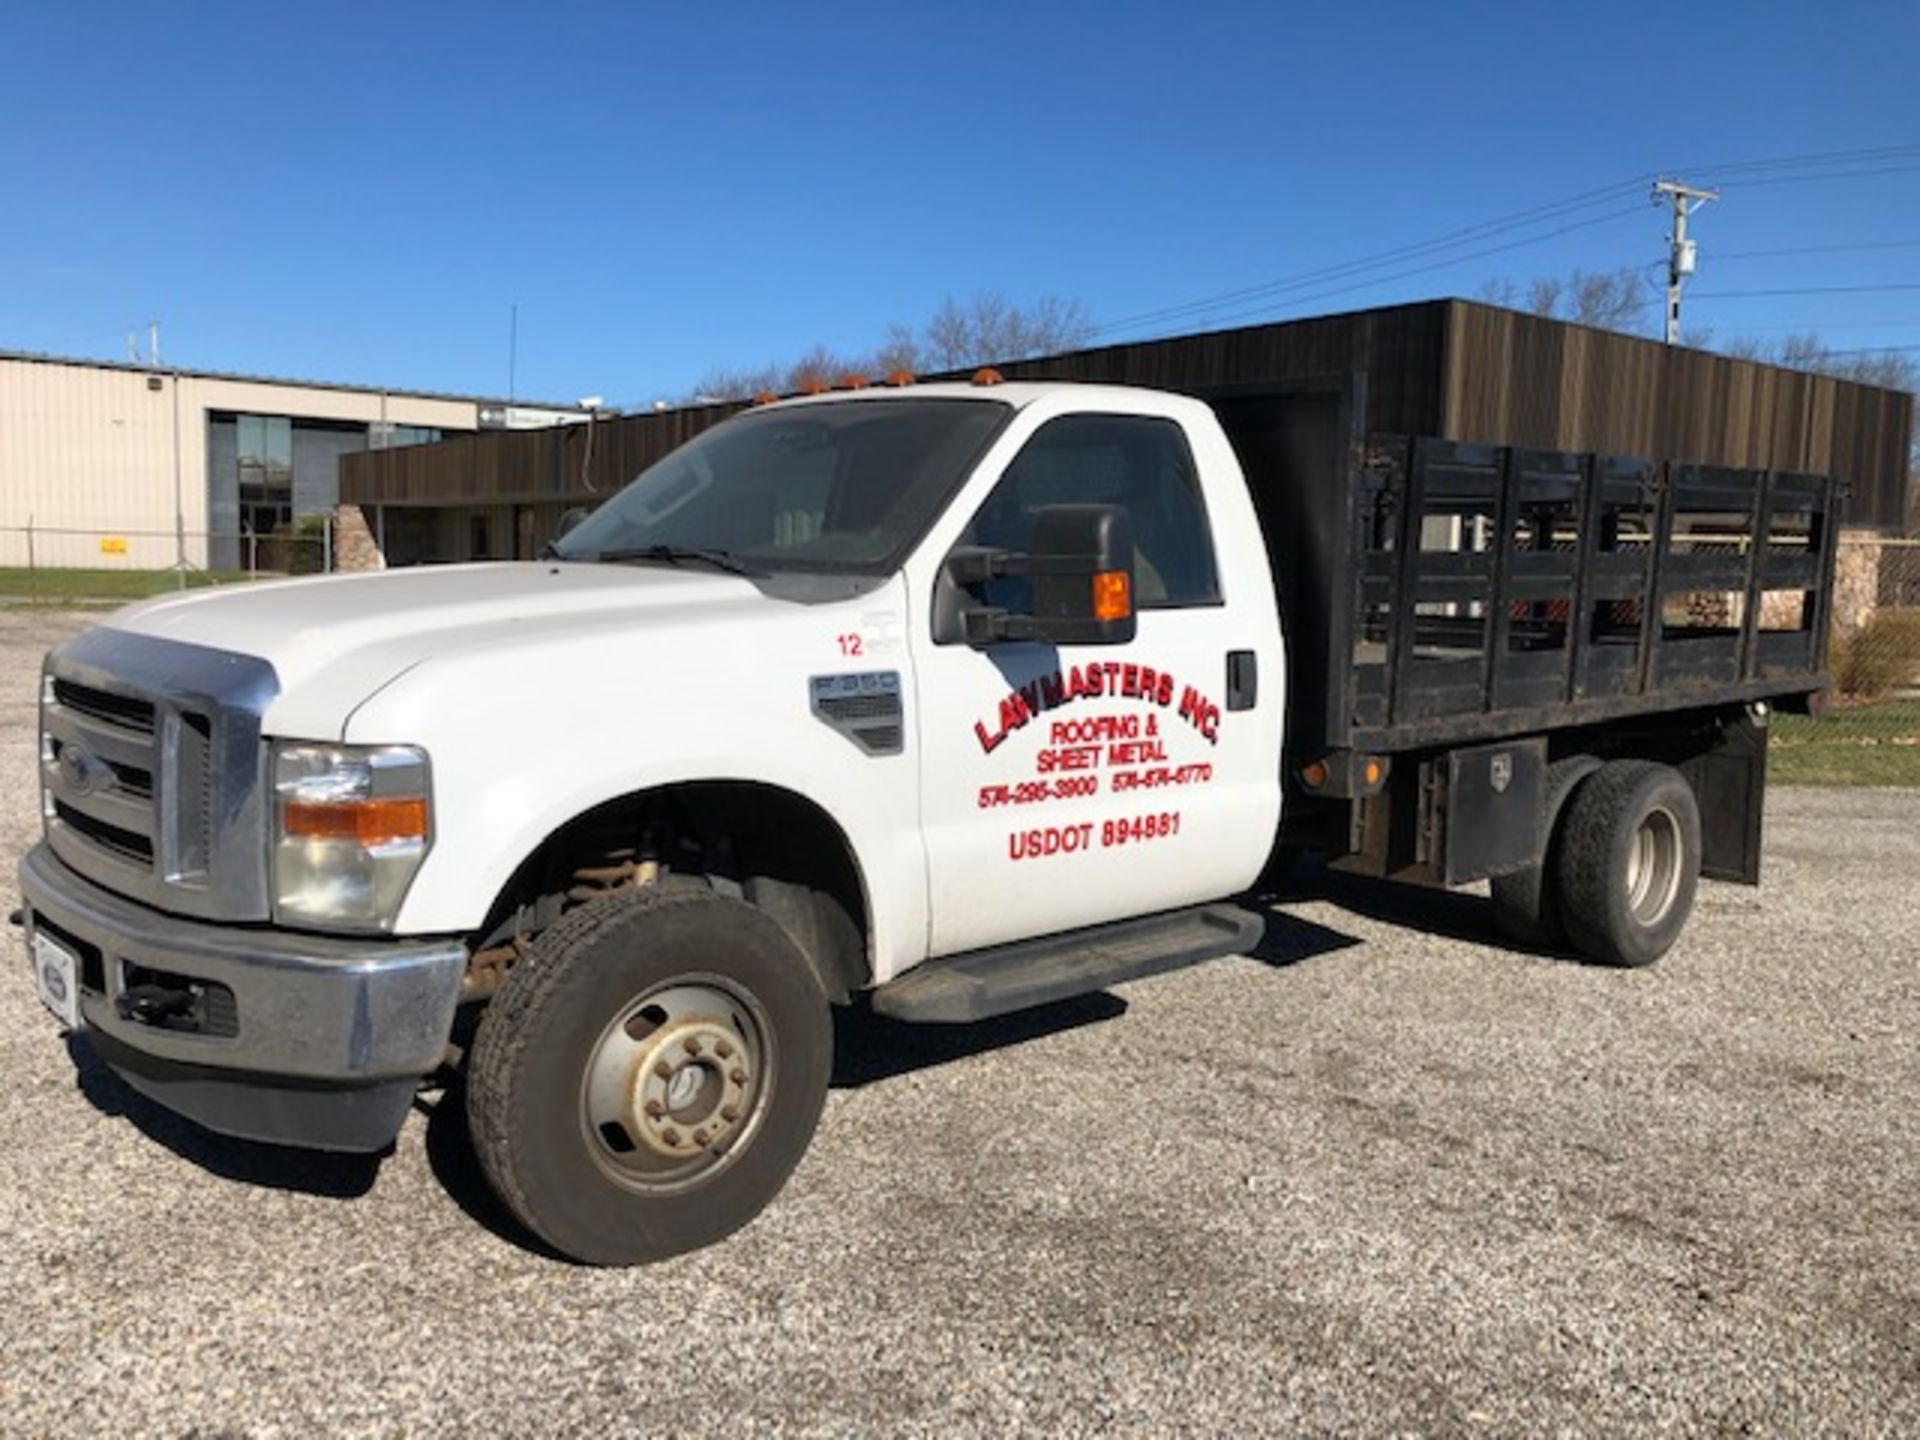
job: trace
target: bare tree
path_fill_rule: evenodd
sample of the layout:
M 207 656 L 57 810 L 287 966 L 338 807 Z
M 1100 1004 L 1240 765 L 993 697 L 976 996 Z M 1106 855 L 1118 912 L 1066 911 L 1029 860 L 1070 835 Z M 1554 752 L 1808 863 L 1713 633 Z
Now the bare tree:
M 1645 273 L 1630 266 L 1616 270 L 1591 272 L 1577 269 L 1565 277 L 1542 277 L 1530 282 L 1523 294 L 1513 280 L 1495 279 L 1482 286 L 1479 295 L 1486 302 L 1539 315 L 1594 327 L 1629 332 L 1643 329 L 1652 297 L 1652 287 Z
M 929 362 L 941 368 L 955 369 L 997 361 L 1008 361 L 1070 349 L 1084 342 L 1094 330 L 1090 314 L 1081 301 L 1046 295 L 1025 308 L 1012 304 L 1000 292 L 980 291 L 963 303 L 949 296 L 925 328 L 925 346 Z
M 762 393 L 774 391 L 784 383 L 784 368 L 775 362 L 754 368 L 716 367 L 703 374 L 693 388 L 689 399 L 694 403 L 748 399 Z
M 1558 278 L 1542 278 L 1534 280 L 1528 287 L 1526 309 L 1537 315 L 1551 317 L 1558 315 L 1562 300 L 1568 289 L 1567 282 Z
M 1022 308 L 998 292 L 980 291 L 963 302 L 949 296 L 920 329 L 896 322 L 873 351 L 848 355 L 819 344 L 795 361 L 755 367 L 717 367 L 705 373 L 694 387 L 694 398 L 747 399 L 764 392 L 791 392 L 821 383 L 832 385 L 854 374 L 876 380 L 899 371 L 952 370 L 1066 350 L 1084 342 L 1093 331 L 1091 316 L 1081 301 L 1047 295 Z
M 923 351 L 922 343 L 911 326 L 897 323 L 889 327 L 887 336 L 874 355 L 874 370 L 877 375 L 884 376 L 902 372 L 913 374 L 922 369 Z
M 851 371 L 855 365 L 823 345 L 816 346 L 786 367 L 782 389 L 796 391 L 819 386 L 831 386 Z
M 1920 389 L 1920 367 L 1910 355 L 1900 350 L 1867 350 L 1848 353 L 1833 350 L 1815 332 L 1789 335 L 1775 344 L 1747 337 L 1735 338 L 1725 349 L 1730 356 L 1810 371 L 1859 383 L 1912 392 Z

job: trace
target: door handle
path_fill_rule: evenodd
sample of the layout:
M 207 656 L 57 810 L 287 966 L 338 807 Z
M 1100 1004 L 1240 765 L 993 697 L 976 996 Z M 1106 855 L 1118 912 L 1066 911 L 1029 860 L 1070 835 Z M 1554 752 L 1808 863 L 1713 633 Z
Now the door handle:
M 1250 710 L 1256 706 L 1258 687 L 1256 653 L 1250 650 L 1235 650 L 1227 652 L 1226 708 L 1229 712 Z

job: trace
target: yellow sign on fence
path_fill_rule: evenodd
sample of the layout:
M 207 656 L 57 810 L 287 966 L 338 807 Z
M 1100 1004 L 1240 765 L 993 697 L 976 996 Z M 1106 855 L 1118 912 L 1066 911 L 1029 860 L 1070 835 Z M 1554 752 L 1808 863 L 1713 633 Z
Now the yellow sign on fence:
M 128 552 L 128 543 L 125 538 L 113 536 L 103 536 L 99 542 L 100 553 L 104 555 L 125 556 Z

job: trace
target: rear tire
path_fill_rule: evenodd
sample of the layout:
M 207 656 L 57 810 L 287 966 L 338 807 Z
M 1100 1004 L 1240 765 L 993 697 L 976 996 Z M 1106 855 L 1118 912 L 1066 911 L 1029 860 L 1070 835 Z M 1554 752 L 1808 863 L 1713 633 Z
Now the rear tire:
M 811 1139 L 826 1095 L 832 1059 L 832 1028 L 825 988 L 782 925 L 756 907 L 700 886 L 670 883 L 619 893 L 570 913 L 545 932 L 511 973 L 481 1020 L 467 1079 L 467 1110 L 477 1158 L 503 1204 L 535 1235 L 570 1258 L 602 1266 L 647 1263 L 716 1242 L 753 1219 L 781 1189 Z
M 1686 779 L 1669 766 L 1643 760 L 1612 761 L 1582 782 L 1569 804 L 1555 872 L 1559 903 L 1574 947 L 1593 961 L 1620 966 L 1645 966 L 1661 958 L 1677 939 L 1692 909 L 1700 864 L 1701 842 L 1697 801 Z
M 1564 952 L 1570 944 L 1561 912 L 1554 877 L 1563 829 L 1560 822 L 1566 805 L 1578 786 L 1600 767 L 1602 762 L 1590 756 L 1569 756 L 1552 763 L 1547 770 L 1543 807 L 1541 856 L 1525 869 L 1492 878 L 1490 885 L 1495 924 L 1514 943 L 1536 949 Z

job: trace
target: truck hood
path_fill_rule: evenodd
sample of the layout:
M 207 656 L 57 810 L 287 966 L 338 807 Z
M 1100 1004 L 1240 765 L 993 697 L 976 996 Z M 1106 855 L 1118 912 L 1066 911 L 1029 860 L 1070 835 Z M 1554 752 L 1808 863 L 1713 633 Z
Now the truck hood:
M 121 610 L 104 623 L 115 629 L 259 657 L 274 666 L 281 691 L 265 719 L 270 733 L 316 739 L 340 736 L 353 710 L 393 679 L 428 659 L 486 646 L 522 653 L 548 639 L 606 628 L 628 633 L 647 624 L 698 625 L 729 619 L 751 620 L 779 604 L 750 579 L 691 568 L 523 562 L 421 568 L 194 590 Z

